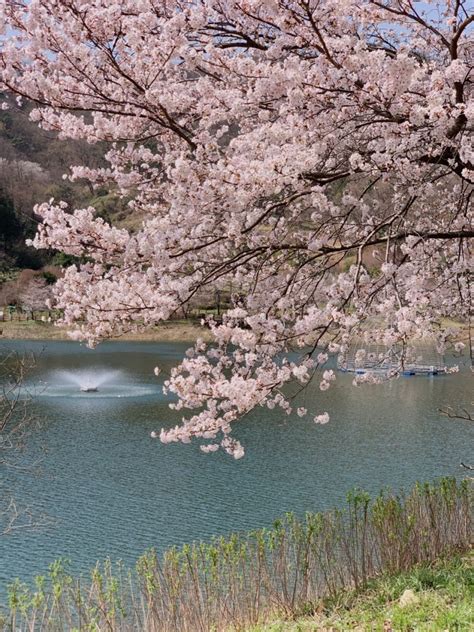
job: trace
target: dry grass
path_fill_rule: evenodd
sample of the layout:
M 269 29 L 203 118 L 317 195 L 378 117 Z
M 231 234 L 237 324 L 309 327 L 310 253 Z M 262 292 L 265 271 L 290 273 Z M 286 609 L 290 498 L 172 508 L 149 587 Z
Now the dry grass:
M 200 325 L 197 320 L 175 320 L 165 322 L 141 332 L 129 333 L 113 340 L 134 341 L 173 342 L 193 342 L 199 337 L 206 341 L 213 340 L 209 329 Z M 40 320 L 14 320 L 0 322 L 0 339 L 49 340 L 69 340 L 68 329 Z M 468 325 L 454 320 L 443 319 L 443 326 L 457 330 L 456 340 L 468 341 L 469 336 Z
M 211 340 L 211 335 L 208 329 L 190 321 L 174 321 L 165 323 L 142 332 L 128 334 L 120 338 L 120 340 L 129 341 L 181 342 L 193 342 L 199 337 L 205 340 Z M 69 340 L 68 330 L 46 322 L 38 321 L 13 321 L 0 322 L 1 339 L 48 340 Z

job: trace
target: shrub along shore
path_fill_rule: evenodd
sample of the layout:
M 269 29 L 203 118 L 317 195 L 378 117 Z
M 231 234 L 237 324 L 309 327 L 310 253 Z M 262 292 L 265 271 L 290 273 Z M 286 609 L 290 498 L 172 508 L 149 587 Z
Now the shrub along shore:
M 386 575 L 369 581 L 367 586 L 358 591 L 341 592 L 336 598 L 323 600 L 317 611 L 308 616 L 299 617 L 293 621 L 285 620 L 275 621 L 267 625 L 253 626 L 246 632 L 346 632 L 350 630 L 361 632 L 428 632 L 473 631 L 474 624 L 474 551 L 469 554 L 442 558 L 433 563 L 417 565 L 408 571 L 393 575 Z
M 345 508 L 298 518 L 288 513 L 270 528 L 216 538 L 209 543 L 200 542 L 169 550 L 161 557 L 151 550 L 140 558 L 134 570 L 128 571 L 110 562 L 96 566 L 89 578 L 76 578 L 67 571 L 67 564 L 60 561 L 52 564 L 47 576 L 37 578 L 33 587 L 17 582 L 9 587 L 9 604 L 2 612 L 3 629 L 44 631 L 83 630 L 93 631 L 194 632 L 242 630 L 281 618 L 286 621 L 302 615 L 316 615 L 329 600 L 336 604 L 344 594 L 355 594 L 367 587 L 374 578 L 398 574 L 445 557 L 469 551 L 472 540 L 471 522 L 473 493 L 471 482 L 445 478 L 433 483 L 417 484 L 409 493 L 384 491 L 372 500 L 367 493 L 357 490 L 349 493 Z

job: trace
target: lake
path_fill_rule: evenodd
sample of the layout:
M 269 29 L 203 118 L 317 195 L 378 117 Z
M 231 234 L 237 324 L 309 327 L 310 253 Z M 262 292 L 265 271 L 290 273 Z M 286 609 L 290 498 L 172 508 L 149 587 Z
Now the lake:
M 441 416 L 439 409 L 447 405 L 469 405 L 472 398 L 472 376 L 465 359 L 457 375 L 403 377 L 380 386 L 351 387 L 352 376 L 340 373 L 334 386 L 322 394 L 316 385 L 308 387 L 301 400 L 315 415 L 328 410 L 332 419 L 326 426 L 261 408 L 235 426 L 235 435 L 246 447 L 246 457 L 238 461 L 222 453 L 204 454 L 195 443 L 164 445 L 150 437 L 150 432 L 176 423 L 180 416 L 169 408 L 159 386 L 189 344 L 106 342 L 93 351 L 72 342 L 23 342 L 4 343 L 3 348 L 35 351 L 38 363 L 28 381 L 39 392 L 33 409 L 43 420 L 41 430 L 29 438 L 29 451 L 42 456 L 41 474 L 0 469 L 4 485 L 13 491 L 18 502 L 55 520 L 51 526 L 37 530 L 22 530 L 0 538 L 0 584 L 20 576 L 24 581 L 41 572 L 57 557 L 68 557 L 76 571 L 87 571 L 97 560 L 109 557 L 131 566 L 144 550 L 154 546 L 161 552 L 167 547 L 220 534 L 266 526 L 283 513 L 323 510 L 343 503 L 348 490 L 358 485 L 374 493 L 387 486 L 397 489 L 410 486 L 416 481 L 447 475 L 464 476 L 458 463 L 473 461 L 474 424 Z M 85 372 L 112 372 L 98 393 L 81 393 L 71 376 L 83 378 Z M 159 379 L 152 372 L 157 364 L 163 369 Z

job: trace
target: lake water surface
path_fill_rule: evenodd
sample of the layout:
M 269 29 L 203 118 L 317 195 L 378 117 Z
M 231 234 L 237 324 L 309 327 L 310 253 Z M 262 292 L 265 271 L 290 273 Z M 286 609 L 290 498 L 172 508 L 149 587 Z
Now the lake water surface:
M 459 461 L 472 461 L 474 430 L 472 423 L 447 419 L 438 410 L 447 404 L 468 406 L 472 398 L 472 375 L 465 365 L 457 375 L 401 378 L 380 386 L 350 387 L 352 376 L 340 373 L 334 387 L 322 394 L 316 385 L 308 388 L 304 396 L 305 404 L 315 415 L 328 410 L 332 421 L 324 426 L 262 408 L 235 426 L 235 436 L 245 444 L 246 457 L 238 461 L 222 453 L 206 455 L 195 445 L 164 445 L 150 437 L 150 431 L 174 424 L 180 417 L 168 407 L 159 385 L 171 367 L 177 363 L 188 345 L 156 343 L 107 343 L 92 351 L 72 342 L 36 342 L 8 343 L 8 348 L 33 350 L 39 358 L 30 382 L 37 385 L 36 413 L 43 419 L 42 429 L 29 440 L 33 453 L 45 445 L 41 476 L 7 470 L 0 472 L 6 484 L 20 502 L 55 519 L 53 525 L 39 530 L 24 530 L 0 538 L 0 585 L 18 576 L 24 580 L 44 571 L 57 557 L 68 557 L 76 571 L 87 571 L 97 560 L 109 557 L 132 565 L 144 550 L 153 546 L 161 551 L 169 546 L 226 533 L 269 525 L 278 515 L 291 510 L 301 514 L 343 504 L 347 490 L 357 485 L 375 493 L 386 486 L 396 489 L 444 475 L 463 475 Z M 98 393 L 83 393 L 63 376 L 65 370 L 77 373 L 86 371 L 116 371 Z M 164 370 L 157 380 L 152 371 L 157 364 Z

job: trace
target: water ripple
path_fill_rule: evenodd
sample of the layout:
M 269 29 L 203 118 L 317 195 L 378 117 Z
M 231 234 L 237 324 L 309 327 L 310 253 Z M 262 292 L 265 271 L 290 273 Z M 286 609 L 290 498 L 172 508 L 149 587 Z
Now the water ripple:
M 321 510 L 342 503 L 349 488 L 359 486 L 374 492 L 385 486 L 408 487 L 417 479 L 460 474 L 459 461 L 469 459 L 474 431 L 471 423 L 452 421 L 440 415 L 439 409 L 448 404 L 468 404 L 472 379 L 467 370 L 458 375 L 433 378 L 405 378 L 377 387 L 348 388 L 351 376 L 339 375 L 335 387 L 322 394 L 317 387 L 306 391 L 304 405 L 315 414 L 328 410 L 332 421 L 324 427 L 296 417 L 282 418 L 277 412 L 260 409 L 236 426 L 235 434 L 246 446 L 246 458 L 238 462 L 221 453 L 204 455 L 195 444 L 165 446 L 149 437 L 151 431 L 180 422 L 180 415 L 169 409 L 152 370 L 158 363 L 166 376 L 187 346 L 121 344 L 105 345 L 96 352 L 85 351 L 74 343 L 49 343 L 38 361 L 37 374 L 31 378 L 38 385 L 37 414 L 45 420 L 41 431 L 29 441 L 32 450 L 47 446 L 41 477 L 5 471 L 3 483 L 15 488 L 17 500 L 56 519 L 52 527 L 38 531 L 25 531 L 0 539 L 0 583 L 18 576 L 26 580 L 35 573 L 44 572 L 50 562 L 61 555 L 70 558 L 76 570 L 85 570 L 107 556 L 132 564 L 144 550 L 154 545 L 160 552 L 167 547 L 236 530 L 246 530 L 268 525 L 285 511 L 303 512 Z M 116 376 L 100 385 L 98 393 L 81 393 L 76 385 L 57 379 L 60 372 L 102 371 L 104 367 Z

